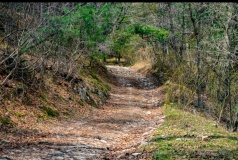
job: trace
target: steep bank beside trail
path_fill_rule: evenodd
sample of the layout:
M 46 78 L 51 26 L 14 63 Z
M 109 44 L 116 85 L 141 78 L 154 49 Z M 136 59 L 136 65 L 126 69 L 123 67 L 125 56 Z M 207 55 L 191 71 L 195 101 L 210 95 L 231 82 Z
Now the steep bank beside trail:
M 63 72 L 64 68 L 57 72 L 50 67 L 44 68 L 44 73 L 40 74 L 41 73 L 30 72 L 24 71 L 24 74 L 27 74 L 29 81 L 24 81 L 14 78 L 10 78 L 4 86 L 0 86 L 0 142 L 6 138 L 16 137 L 23 138 L 29 135 L 34 135 L 38 132 L 37 123 L 56 123 L 59 121 L 77 119 L 81 119 L 89 114 L 93 108 L 102 106 L 105 102 L 109 95 L 108 92 L 110 87 L 107 81 L 108 76 L 107 69 L 101 64 L 95 62 L 95 64 L 86 68 L 77 68 L 67 72 Z M 0 72 L 0 81 L 3 76 L 2 72 Z
M 111 89 L 109 98 L 103 106 L 99 108 L 94 108 L 92 112 L 86 118 L 76 121 L 63 121 L 55 123 L 37 124 L 38 133 L 32 136 L 30 135 L 21 138 L 16 136 L 12 141 L 6 140 L 1 143 L 1 152 L 3 156 L 13 159 L 97 159 L 130 159 L 147 158 L 150 156 L 143 152 L 143 146 L 148 143 L 148 141 L 157 127 L 163 122 L 164 117 L 160 107 L 163 103 L 164 97 L 164 92 L 163 88 L 156 85 L 155 79 L 143 75 L 130 68 L 115 66 L 107 66 L 109 72 L 111 87 Z

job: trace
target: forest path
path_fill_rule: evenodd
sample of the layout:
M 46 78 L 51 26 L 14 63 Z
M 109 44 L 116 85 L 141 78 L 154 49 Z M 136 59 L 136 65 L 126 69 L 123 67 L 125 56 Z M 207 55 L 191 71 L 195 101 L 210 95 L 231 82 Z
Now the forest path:
M 58 160 L 62 159 L 67 160 L 106 159 L 110 160 L 119 159 L 146 159 L 146 154 L 137 151 L 137 147 L 147 144 L 156 128 L 163 122 L 164 118 L 161 107 L 160 107 L 164 99 L 163 88 L 157 86 L 155 81 L 152 77 L 147 77 L 128 67 L 112 66 L 107 66 L 111 77 L 111 86 L 110 96 L 106 103 L 100 108 L 94 110 L 90 116 L 80 121 L 74 121 L 62 122 L 58 125 L 52 124 L 41 126 L 43 132 L 45 127 L 49 133 L 44 136 L 34 137 L 34 144 L 17 148 L 7 149 L 2 157 L 4 159 L 24 160 L 28 159 L 35 160 L 39 159 L 52 160 Z

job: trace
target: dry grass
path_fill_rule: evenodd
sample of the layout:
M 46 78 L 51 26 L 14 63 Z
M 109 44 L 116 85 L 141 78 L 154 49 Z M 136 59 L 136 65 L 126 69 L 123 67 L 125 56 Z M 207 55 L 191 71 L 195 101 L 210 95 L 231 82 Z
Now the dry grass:
M 132 66 L 130 68 L 140 73 L 145 74 L 149 73 L 152 68 L 152 65 L 150 63 L 142 62 L 138 62 L 136 63 Z

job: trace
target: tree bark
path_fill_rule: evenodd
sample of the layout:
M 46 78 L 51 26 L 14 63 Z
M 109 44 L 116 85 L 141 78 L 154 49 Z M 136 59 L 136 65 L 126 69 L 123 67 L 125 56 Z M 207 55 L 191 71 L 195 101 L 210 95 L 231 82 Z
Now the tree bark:
M 170 30 L 172 35 L 171 36 L 171 45 L 175 52 L 176 56 L 177 62 L 180 62 L 180 57 L 178 55 L 178 50 L 175 36 L 174 27 L 173 21 L 172 17 L 173 19 L 172 12 L 172 7 L 170 2 L 168 2 L 169 19 L 170 21 Z
M 182 19 L 182 36 L 180 48 L 180 52 L 179 52 L 181 60 L 183 59 L 183 52 L 185 47 L 184 46 L 185 29 L 185 18 L 184 14 L 185 10 L 185 4 L 183 4 L 183 8 Z
M 197 101 L 197 105 L 200 109 L 202 107 L 201 92 L 201 72 L 202 74 L 201 69 L 201 57 L 199 49 L 199 42 L 200 40 L 199 33 L 198 29 L 200 28 L 200 20 L 195 20 L 195 19 L 192 12 L 191 3 L 189 3 L 190 17 L 193 25 L 194 33 L 196 39 L 197 49 L 196 48 L 197 56 L 197 98 L 198 96 Z M 198 24 L 198 25 L 195 24 L 199 23 Z

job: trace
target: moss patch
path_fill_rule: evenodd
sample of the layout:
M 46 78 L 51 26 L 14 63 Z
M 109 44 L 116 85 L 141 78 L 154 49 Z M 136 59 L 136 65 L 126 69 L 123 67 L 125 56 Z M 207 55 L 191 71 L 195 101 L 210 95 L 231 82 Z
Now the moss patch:
M 78 102 L 80 106 L 84 106 L 84 102 L 81 100 L 78 101 Z
M 23 117 L 27 114 L 20 112 L 16 112 L 13 114 L 17 117 Z
M 1 129 L 5 130 L 14 126 L 15 124 L 9 116 L 4 115 L 0 115 L 0 130 L 3 130 Z
M 48 106 L 41 106 L 41 109 L 45 111 L 48 116 L 53 117 L 58 117 L 59 115 L 59 113 L 57 109 L 54 109 Z

